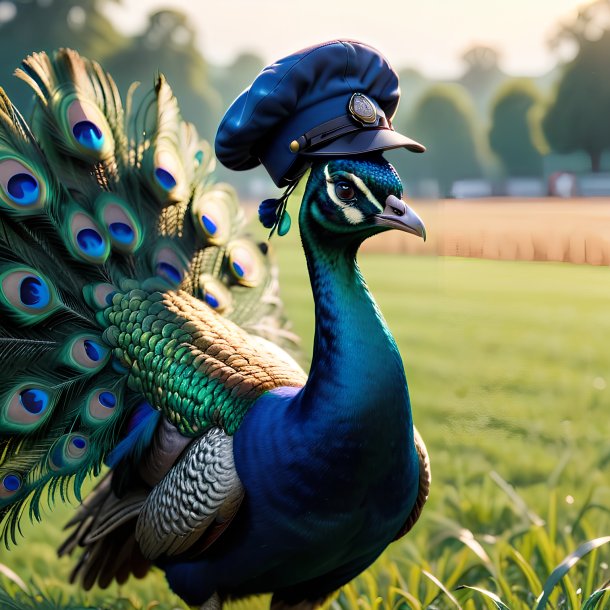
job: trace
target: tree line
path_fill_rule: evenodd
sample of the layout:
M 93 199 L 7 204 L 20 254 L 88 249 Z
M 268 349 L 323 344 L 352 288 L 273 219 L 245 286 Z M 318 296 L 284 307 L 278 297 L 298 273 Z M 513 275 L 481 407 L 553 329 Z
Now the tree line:
M 610 122 L 606 118 L 610 100 L 610 0 L 596 0 L 582 7 L 574 21 L 559 24 L 552 44 L 559 49 L 569 43 L 576 52 L 551 75 L 553 83 L 509 77 L 500 70 L 498 54 L 491 48 L 476 46 L 464 53 L 465 72 L 457 82 L 447 83 L 434 82 L 412 69 L 401 70 L 402 106 L 394 120 L 395 127 L 427 145 L 428 151 L 416 159 L 400 157 L 399 169 L 414 180 L 436 179 L 442 194 L 448 194 L 453 181 L 465 178 L 541 177 L 544 173 L 543 160 L 548 153 L 565 154 L 579 151 L 587 156 L 591 172 L 603 170 L 603 153 L 610 148 Z M 4 57 L 0 67 L 0 83 L 27 116 L 32 95 L 10 75 L 29 52 L 68 46 L 99 61 L 113 75 L 124 97 L 133 80 L 143 83 L 134 96 L 147 92 L 156 73 L 164 72 L 179 99 L 184 117 L 195 124 L 203 136 L 211 140 L 223 111 L 264 65 L 260 56 L 245 52 L 226 67 L 210 65 L 196 48 L 196 32 L 186 16 L 178 10 L 163 10 L 150 15 L 144 31 L 130 39 L 117 31 L 101 9 L 117 0 L 4 0 L 0 4 L 0 49 Z

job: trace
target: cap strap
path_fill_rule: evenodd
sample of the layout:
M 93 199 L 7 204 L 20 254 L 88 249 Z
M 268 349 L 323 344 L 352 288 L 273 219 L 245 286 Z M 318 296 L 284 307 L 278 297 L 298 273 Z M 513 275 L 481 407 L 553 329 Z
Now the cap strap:
M 360 123 L 358 123 L 349 115 L 343 115 L 343 116 L 332 119 L 313 128 L 295 140 L 298 144 L 298 149 L 293 150 L 293 152 L 303 152 L 308 149 L 337 138 L 346 134 L 364 129 L 386 129 L 391 127 L 386 117 L 380 115 L 375 123 L 364 126 Z

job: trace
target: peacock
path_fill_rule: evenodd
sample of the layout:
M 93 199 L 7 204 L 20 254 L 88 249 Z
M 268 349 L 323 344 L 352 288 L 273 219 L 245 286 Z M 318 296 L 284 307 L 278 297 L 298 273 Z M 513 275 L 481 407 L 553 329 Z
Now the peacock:
M 424 147 L 392 130 L 391 117 L 399 98 L 397 77 L 381 53 L 362 43 L 340 40 L 303 50 L 266 68 L 228 110 L 216 136 L 216 157 L 238 171 L 262 162 L 285 194 L 260 204 L 261 223 L 281 235 L 289 229 L 288 195 L 300 180 L 306 181 L 298 218 L 315 304 L 315 340 L 309 376 L 295 361 L 296 343 L 279 297 L 278 276 L 269 245 L 250 236 L 234 189 L 213 181 L 214 152 L 181 117 L 175 96 L 163 75 L 136 108 L 129 94 L 124 108 L 113 80 L 98 64 L 69 49 L 29 55 L 16 74 L 32 88 L 36 102 L 29 125 L 0 89 L 0 514 L 5 545 L 17 543 L 21 517 L 41 520 L 44 504 L 75 497 L 81 503 L 67 527 L 71 530 L 58 553 L 78 555 L 72 575 L 85 589 L 144 576 L 154 565 L 164 570 L 169 586 L 189 604 L 208 610 L 220 609 L 225 600 L 272 592 L 272 610 L 312 609 L 366 568 L 416 521 L 429 493 L 430 468 L 425 445 L 414 428 L 404 368 L 397 346 L 358 268 L 355 254 L 365 238 L 395 228 L 426 238 L 422 221 L 402 200 L 403 186 L 382 151 L 401 145 L 419 153 Z M 101 476 L 94 490 L 82 501 L 81 486 L 88 476 Z

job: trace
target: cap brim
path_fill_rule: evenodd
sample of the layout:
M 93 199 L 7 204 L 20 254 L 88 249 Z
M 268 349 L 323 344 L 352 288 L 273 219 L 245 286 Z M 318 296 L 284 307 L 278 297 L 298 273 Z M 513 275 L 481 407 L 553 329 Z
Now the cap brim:
M 304 151 L 300 154 L 307 157 L 328 156 L 346 156 L 362 154 L 369 152 L 388 150 L 403 147 L 413 152 L 421 153 L 426 150 L 425 146 L 391 129 L 369 129 L 355 131 L 340 137 L 312 151 Z

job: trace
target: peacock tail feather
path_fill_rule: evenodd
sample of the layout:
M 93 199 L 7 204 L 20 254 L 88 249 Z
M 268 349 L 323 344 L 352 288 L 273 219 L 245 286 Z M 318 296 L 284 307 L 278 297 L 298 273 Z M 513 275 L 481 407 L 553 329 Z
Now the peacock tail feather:
M 193 126 L 182 120 L 176 99 L 163 75 L 138 107 L 124 111 L 116 86 L 99 65 L 65 48 L 50 56 L 43 53 L 31 54 L 16 73 L 33 88 L 37 103 L 29 126 L 0 89 L 0 410 L 0 516 L 5 544 L 16 539 L 22 514 L 40 520 L 43 502 L 79 494 L 85 477 L 98 474 L 104 462 L 131 431 L 147 427 L 140 420 L 144 401 L 163 412 L 185 435 L 201 435 L 212 425 L 222 425 L 231 434 L 254 399 L 271 387 L 304 383 L 290 360 L 269 351 L 269 367 L 258 368 L 222 338 L 259 335 L 263 352 L 266 338 L 286 347 L 295 347 L 279 300 L 276 272 L 266 248 L 246 235 L 244 217 L 232 187 L 212 182 L 215 161 L 208 143 L 200 141 Z M 150 430 L 120 453 L 141 450 Z

